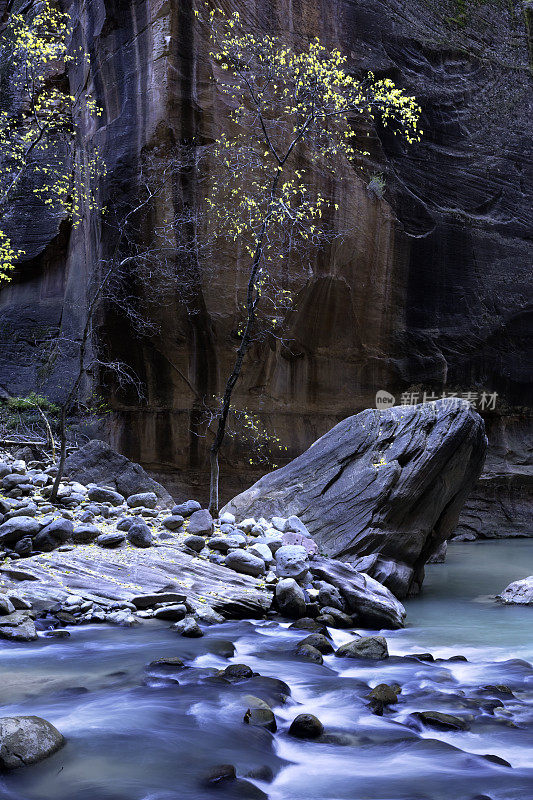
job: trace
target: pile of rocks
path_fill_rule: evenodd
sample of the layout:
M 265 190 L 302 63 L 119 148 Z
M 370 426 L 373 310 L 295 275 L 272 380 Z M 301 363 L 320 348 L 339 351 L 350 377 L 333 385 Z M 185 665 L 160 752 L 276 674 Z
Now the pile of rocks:
M 237 520 L 233 514 L 225 512 L 217 520 L 195 500 L 187 500 L 168 509 L 154 490 L 139 491 L 126 497 L 113 486 L 64 479 L 60 485 L 57 502 L 49 502 L 56 468 L 38 461 L 27 463 L 6 453 L 0 457 L 0 571 L 24 580 L 27 576 L 22 563 L 15 568 L 14 563 L 57 550 L 62 553 L 80 548 L 80 555 L 90 553 L 93 557 L 103 550 L 123 551 L 127 569 L 129 550 L 140 548 L 174 548 L 194 559 L 225 567 L 236 573 L 258 579 L 260 587 L 272 591 L 275 609 L 291 619 L 318 619 L 320 623 L 338 627 L 362 626 L 395 628 L 403 626 L 404 608 L 380 583 L 344 564 L 319 557 L 317 546 L 303 522 L 296 516 Z M 106 622 L 131 626 L 144 618 L 166 619 L 175 623 L 184 635 L 199 635 L 197 621 L 216 622 L 223 618 L 211 608 L 189 603 L 185 595 L 166 600 L 155 594 L 152 605 L 136 606 L 134 598 L 112 599 L 75 592 L 45 609 L 63 624 Z M 33 637 L 32 621 L 24 620 L 29 639 Z M 14 639 L 17 634 L 9 635 L 6 623 L 0 630 L 0 634 Z
M 27 465 L 23 460 L 11 459 L 5 453 L 0 462 L 0 557 L 15 560 L 68 545 L 96 543 L 103 547 L 117 547 L 127 542 L 139 548 L 152 545 L 153 535 L 145 520 L 159 517 L 161 509 L 157 509 L 158 499 L 154 491 L 141 492 L 125 497 L 112 488 L 66 480 L 60 484 L 56 505 L 49 501 L 56 469 L 41 462 L 31 462 Z

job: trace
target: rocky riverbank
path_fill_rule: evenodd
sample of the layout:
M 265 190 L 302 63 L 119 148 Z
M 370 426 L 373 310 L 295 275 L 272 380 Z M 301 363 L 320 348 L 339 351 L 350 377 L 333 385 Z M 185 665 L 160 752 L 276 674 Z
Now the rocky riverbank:
M 345 564 L 321 557 L 305 526 L 296 516 L 240 520 L 228 512 L 215 519 L 193 499 L 172 506 L 169 495 L 142 471 L 102 443 L 92 442 L 66 462 L 70 472 L 98 478 L 112 470 L 113 482 L 106 485 L 66 478 L 61 482 L 57 503 L 49 502 L 55 467 L 42 461 L 28 463 L 5 452 L 0 460 L 1 498 L 0 553 L 0 637 L 21 641 L 35 640 L 38 628 L 47 629 L 47 635 L 61 635 L 57 629 L 70 624 L 104 622 L 132 626 L 153 618 L 167 620 L 184 636 L 201 636 L 200 623 L 214 623 L 233 618 L 260 618 L 278 612 L 315 631 L 327 624 L 342 628 L 357 626 L 396 628 L 403 626 L 405 614 L 402 604 L 383 585 Z

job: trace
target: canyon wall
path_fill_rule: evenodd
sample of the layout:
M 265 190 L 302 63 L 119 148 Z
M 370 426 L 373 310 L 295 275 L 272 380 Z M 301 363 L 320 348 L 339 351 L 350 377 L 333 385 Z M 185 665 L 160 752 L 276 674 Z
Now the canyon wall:
M 369 130 L 367 162 L 356 168 L 343 163 L 334 179 L 316 168 L 312 180 L 333 194 L 339 207 L 335 224 L 349 235 L 314 259 L 311 276 L 295 285 L 296 301 L 286 321 L 289 349 L 277 341 L 259 344 L 250 354 L 247 371 L 237 386 L 236 403 L 258 413 L 265 427 L 288 448 L 283 458 L 292 458 L 342 418 L 374 405 L 376 391 L 383 389 L 404 400 L 469 392 L 485 420 L 492 447 L 488 470 L 463 518 L 461 531 L 526 532 L 525 504 L 532 477 L 530 433 L 531 384 L 530 299 L 532 180 L 530 33 L 526 4 L 478 0 L 226 0 L 219 4 L 228 11 L 236 9 L 257 29 L 287 31 L 298 41 L 314 35 L 347 53 L 354 68 L 389 77 L 418 98 L 423 110 L 422 142 L 409 146 L 382 129 Z M 75 37 L 90 53 L 90 65 L 69 74 L 72 87 L 87 83 L 104 111 L 99 127 L 86 133 L 98 142 L 108 167 L 103 190 L 108 207 L 134 199 L 142 156 L 156 144 L 185 141 L 195 136 L 207 141 L 224 128 L 227 110 L 213 85 L 206 38 L 194 20 L 191 0 L 73 0 L 68 6 L 76 20 Z M 165 477 L 177 493 L 205 481 L 207 438 L 202 427 L 202 399 L 220 393 L 234 355 L 239 304 L 247 270 L 246 260 L 237 253 L 216 262 L 196 288 L 192 314 L 171 294 L 154 310 L 159 330 L 138 340 L 125 319 L 110 310 L 100 320 L 101 337 L 113 357 L 127 361 L 143 381 L 145 398 L 100 386 L 113 410 L 105 432 L 119 450 Z M 86 276 L 92 262 L 109 254 L 113 236 L 94 218 L 72 232 L 64 221 L 44 212 L 32 198 L 21 196 L 13 209 L 14 241 L 27 252 L 12 284 L 0 291 L 0 392 L 22 395 L 40 383 L 48 394 L 59 393 L 71 368 L 67 360 L 42 377 L 42 348 L 61 330 L 78 330 L 86 303 Z M 230 441 L 222 467 L 226 497 L 250 483 L 259 473 L 249 468 L 246 446 Z M 368 188 L 373 175 L 384 176 L 384 196 Z M 480 408 L 483 391 L 494 399 Z

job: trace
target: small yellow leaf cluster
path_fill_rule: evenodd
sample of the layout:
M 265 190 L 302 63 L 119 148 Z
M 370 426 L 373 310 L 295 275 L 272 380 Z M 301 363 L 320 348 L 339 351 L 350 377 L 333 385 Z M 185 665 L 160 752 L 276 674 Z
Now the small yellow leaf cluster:
M 14 268 L 16 260 L 23 253 L 20 251 L 15 251 L 12 246 L 11 242 L 1 229 L 0 232 L 0 283 L 10 280 L 11 275 L 10 274 Z
M 100 113 L 93 99 L 84 91 L 77 97 L 59 88 L 54 76 L 70 64 L 87 58 L 86 54 L 72 48 L 72 22 L 69 14 L 58 10 L 50 0 L 41 0 L 33 9 L 20 13 L 12 13 L 0 35 L 0 58 L 5 66 L 5 79 L 10 91 L 11 102 L 0 110 L 0 224 L 22 182 L 31 185 L 33 193 L 47 205 L 62 213 L 76 225 L 84 213 L 98 208 L 97 183 L 105 169 L 96 148 L 81 151 L 82 132 Z M 8 248 L 3 242 L 2 278 L 7 281 L 9 271 L 21 253 Z

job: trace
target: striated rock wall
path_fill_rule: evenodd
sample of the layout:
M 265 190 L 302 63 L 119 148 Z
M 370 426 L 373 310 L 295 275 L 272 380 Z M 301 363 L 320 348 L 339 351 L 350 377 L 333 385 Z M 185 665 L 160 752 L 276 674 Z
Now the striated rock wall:
M 351 230 L 345 240 L 317 258 L 309 282 L 297 286 L 297 302 L 286 323 L 293 341 L 289 352 L 277 343 L 251 353 L 248 371 L 238 386 L 238 402 L 259 413 L 267 429 L 277 433 L 292 458 L 341 419 L 373 404 L 376 391 L 384 388 L 399 398 L 402 392 L 498 392 L 496 410 L 484 415 L 501 471 L 513 474 L 511 493 L 524 497 L 531 384 L 526 336 L 531 315 L 527 295 L 531 249 L 532 148 L 527 126 L 531 93 L 527 30 L 521 6 L 501 1 L 411 0 L 225 0 L 224 9 L 237 9 L 254 24 L 270 30 L 287 29 L 297 37 L 315 35 L 349 53 L 355 66 L 389 76 L 417 96 L 424 110 L 422 143 L 408 147 L 381 129 L 369 132 L 370 158 L 361 171 L 342 165 L 333 183 L 317 169 L 314 181 L 334 192 L 339 206 L 338 227 Z M 90 67 L 70 76 L 73 87 L 86 80 L 104 111 L 101 127 L 86 134 L 97 138 L 109 168 L 103 193 L 109 206 L 134 197 L 142 152 L 156 142 L 209 136 L 225 124 L 225 108 L 211 87 L 205 40 L 192 23 L 192 0 L 65 0 L 77 21 L 76 35 L 91 55 Z M 233 356 L 236 309 L 248 264 L 230 253 L 196 289 L 195 314 L 187 317 L 173 296 L 156 312 L 162 326 L 158 335 L 134 343 L 127 322 L 110 313 L 101 320 L 113 357 L 127 360 L 146 384 L 144 401 L 105 389 L 116 412 L 107 433 L 118 450 L 158 471 L 180 470 L 171 477 L 178 489 L 204 478 L 206 438 L 199 437 L 201 398 L 219 392 Z M 0 388 L 11 394 L 26 392 L 42 379 L 39 369 L 41 348 L 62 328 L 77 331 L 82 317 L 88 264 L 109 252 L 112 242 L 95 219 L 75 232 L 22 196 L 13 214 L 18 242 L 29 253 L 13 284 L 0 292 Z M 488 477 L 476 496 L 472 513 L 496 529 L 507 483 Z M 234 444 L 227 452 L 228 495 L 241 487 L 234 482 L 248 454 Z M 43 380 L 47 391 L 60 392 L 68 361 Z M 386 189 L 382 198 L 367 189 L 372 174 L 383 174 Z

